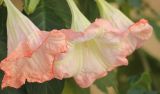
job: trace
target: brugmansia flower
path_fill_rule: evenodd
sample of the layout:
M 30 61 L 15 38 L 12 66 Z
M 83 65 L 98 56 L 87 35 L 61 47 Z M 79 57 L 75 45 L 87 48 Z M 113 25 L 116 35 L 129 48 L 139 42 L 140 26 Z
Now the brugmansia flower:
M 96 2 L 98 6 L 100 13 L 101 17 L 109 21 L 115 28 L 125 31 L 128 29 L 129 36 L 128 36 L 130 39 L 130 43 L 131 41 L 133 45 L 131 46 L 135 46 L 134 48 L 142 46 L 142 43 L 150 37 L 152 33 L 151 30 L 152 32 L 152 27 L 149 25 L 147 20 L 143 19 L 142 18 L 139 22 L 135 23 L 132 21 L 121 12 L 117 9 L 112 6 L 105 0 L 96 0 Z
M 60 59 L 60 56 L 64 54 L 64 53 L 67 49 L 67 45 L 64 34 L 60 32 L 66 30 L 53 30 L 50 32 L 41 31 L 25 16 L 18 10 L 15 7 L 11 2 L 10 0 L 4 0 L 5 4 L 6 4 L 8 13 L 7 24 L 8 45 L 8 56 L 2 61 L 1 62 L 0 67 L 5 73 L 2 83 L 2 88 L 9 86 L 13 87 L 18 88 L 25 83 L 26 79 L 29 82 L 43 82 L 52 79 L 54 76 L 53 66 L 53 62 L 58 59 Z
M 125 24 L 129 22 L 122 21 L 125 23 L 123 23 L 113 22 L 113 23 L 117 23 L 117 24 L 119 28 L 114 24 L 112 24 L 112 23 L 112 19 L 107 20 L 101 19 L 97 19 L 91 24 L 87 19 L 78 9 L 73 0 L 67 0 L 68 3 L 72 14 L 72 26 L 71 28 L 77 32 L 73 32 L 67 31 L 68 32 L 63 32 L 66 36 L 70 43 L 70 49 L 62 60 L 59 61 L 54 63 L 55 65 L 55 77 L 59 79 L 74 77 L 75 81 L 82 87 L 84 88 L 89 86 L 97 79 L 106 76 L 108 73 L 110 71 L 117 67 L 117 66 L 126 65 L 128 64 L 128 61 L 126 57 L 134 51 L 137 45 L 137 42 L 131 42 L 136 40 L 129 38 L 133 36 L 128 34 L 131 32 L 135 33 L 134 37 L 148 39 L 150 33 L 152 29 L 147 23 L 146 20 L 141 20 L 134 25 L 131 23 L 124 28 L 119 24 Z M 121 16 L 122 15 L 118 15 L 117 18 Z M 112 11 L 115 12 L 117 11 Z M 140 43 L 142 42 L 141 40 Z

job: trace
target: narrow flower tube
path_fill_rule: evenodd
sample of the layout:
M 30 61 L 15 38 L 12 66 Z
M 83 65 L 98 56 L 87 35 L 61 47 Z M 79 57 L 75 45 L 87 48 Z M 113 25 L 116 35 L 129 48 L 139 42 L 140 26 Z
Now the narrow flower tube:
M 10 0 L 4 0 L 5 4 L 6 4 L 8 13 L 7 22 L 7 26 L 8 46 L 8 55 L 5 59 L 1 61 L 0 65 L 1 71 L 2 69 L 5 73 L 4 77 L 2 81 L 2 88 L 8 86 L 16 88 L 18 88 L 24 84 L 26 80 L 29 82 L 42 82 L 47 81 L 53 78 L 54 77 L 53 62 L 59 59 L 60 59 L 61 54 L 63 55 L 67 50 L 67 44 L 65 35 L 60 32 L 64 30 L 52 30 L 51 32 L 47 32 L 39 30 L 35 25 L 14 6 Z
M 135 24 L 127 17 L 119 10 L 110 5 L 106 0 L 95 0 L 99 9 L 100 14 L 101 18 L 108 19 L 106 20 L 110 21 L 111 24 L 117 28 L 123 30 L 124 28 L 124 30 L 133 24 Z
M 65 55 L 64 59 L 54 63 L 55 65 L 55 77 L 59 79 L 74 77 L 75 80 L 79 86 L 84 88 L 88 87 L 97 79 L 103 77 L 107 75 L 109 71 L 111 71 L 117 67 L 120 66 L 129 64 L 128 63 L 128 61 L 126 57 L 130 54 L 135 50 L 135 46 L 133 46 L 132 42 L 128 39 L 129 33 L 127 33 L 133 30 L 132 28 L 136 28 L 137 32 L 142 31 L 136 26 L 130 26 L 133 27 L 129 30 L 128 31 L 129 26 L 133 24 L 131 23 L 127 28 L 123 29 L 117 28 L 113 23 L 112 25 L 112 21 L 108 20 L 100 19 L 96 19 L 95 22 L 91 23 L 88 20 L 79 10 L 73 0 L 67 0 L 69 6 L 72 14 L 72 25 L 71 29 L 72 29 L 76 32 L 64 31 L 63 32 L 66 36 L 66 37 L 70 44 L 70 48 L 66 55 Z M 137 24 L 141 23 L 141 21 L 137 23 Z M 136 36 L 139 37 L 141 36 Z

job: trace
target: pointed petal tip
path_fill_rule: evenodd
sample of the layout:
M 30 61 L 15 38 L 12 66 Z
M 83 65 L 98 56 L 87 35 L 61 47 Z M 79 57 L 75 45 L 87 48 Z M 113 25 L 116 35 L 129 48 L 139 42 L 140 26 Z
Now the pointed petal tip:
M 19 80 L 14 81 L 10 80 L 12 77 L 4 75 L 4 77 L 2 81 L 1 88 L 3 89 L 7 87 L 12 87 L 17 89 L 21 87 L 25 82 L 25 81 L 21 79 Z

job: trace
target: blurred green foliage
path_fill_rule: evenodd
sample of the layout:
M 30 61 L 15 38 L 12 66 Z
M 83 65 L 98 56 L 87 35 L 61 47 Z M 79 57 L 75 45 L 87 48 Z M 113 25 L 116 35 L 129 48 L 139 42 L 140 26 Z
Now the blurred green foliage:
M 108 94 L 109 93 L 107 87 L 113 87 L 116 93 L 119 94 L 160 94 L 160 61 L 157 60 L 141 49 L 133 53 L 129 58 L 129 65 L 124 67 L 121 67 L 114 71 L 109 73 L 108 76 L 105 77 L 98 80 L 94 83 L 104 94 Z M 35 6 L 35 12 L 33 9 L 32 11 L 28 10 L 34 2 L 28 3 L 32 0 L 25 0 L 25 11 L 22 12 L 31 19 L 40 29 L 44 30 L 48 30 L 66 28 L 70 28 L 71 22 L 71 14 L 68 6 L 65 0 L 40 0 L 40 2 L 37 2 Z M 54 80 L 49 81 L 41 84 L 39 83 L 26 83 L 24 86 L 19 89 L 9 88 L 5 88 L 4 90 L 0 90 L 0 94 L 62 94 L 90 94 L 90 88 L 83 89 L 78 86 L 73 79 L 69 79 L 63 80 L 62 81 L 54 79 Z M 160 18 L 159 14 L 154 11 L 147 5 L 141 0 L 106 0 L 111 3 L 115 3 L 119 5 L 119 9 L 130 18 L 133 20 L 136 20 L 142 17 L 145 18 L 149 19 L 150 22 L 153 26 L 155 30 L 155 34 L 160 41 L 160 32 L 159 34 L 160 27 L 157 21 L 160 20 Z M 1 60 L 6 57 L 7 51 L 7 41 L 6 26 L 6 22 L 7 14 L 6 9 L 4 6 L 0 6 L 0 60 Z M 86 17 L 92 22 L 97 18 L 99 18 L 99 13 L 98 9 L 94 0 L 75 0 L 79 8 Z M 143 11 L 147 8 L 152 11 L 156 18 L 153 18 L 149 16 L 144 14 Z M 137 15 L 138 13 L 138 16 L 134 17 L 129 13 L 134 10 Z M 1 70 L 0 75 L 0 80 L 1 82 L 3 77 L 3 73 Z M 26 15 L 29 14 L 31 15 Z
M 25 1 L 24 5 L 25 3 L 24 8 L 25 12 L 28 14 L 32 14 L 35 10 L 40 1 L 41 0 L 23 0 Z
M 65 82 L 65 87 L 62 94 L 90 94 L 90 89 L 89 88 L 85 88 L 84 90 L 84 88 L 80 88 L 75 82 L 73 79 L 67 79 Z

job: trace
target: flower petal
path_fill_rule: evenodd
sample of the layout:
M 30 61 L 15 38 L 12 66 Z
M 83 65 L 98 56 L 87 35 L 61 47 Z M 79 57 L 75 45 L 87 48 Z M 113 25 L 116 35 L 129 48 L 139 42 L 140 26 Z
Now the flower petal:
M 97 5 L 99 9 L 101 18 L 108 19 L 106 20 L 110 21 L 111 24 L 115 27 L 122 30 L 126 30 L 126 28 L 127 28 L 134 23 L 132 22 L 134 21 L 132 21 L 126 16 L 118 9 L 109 4 L 106 0 L 96 0 Z
M 144 40 L 145 40 L 149 38 L 152 28 L 147 24 L 149 23 L 143 23 L 144 27 L 141 27 L 143 20 L 141 20 L 124 31 L 125 30 L 120 30 L 114 27 L 109 21 L 102 19 L 98 19 L 93 23 L 83 32 L 63 31 L 67 38 L 71 43 L 69 52 L 68 53 L 64 59 L 57 62 L 55 62 L 55 77 L 59 79 L 68 78 L 73 76 L 76 81 L 80 86 L 84 88 L 88 87 L 97 79 L 105 76 L 109 73 L 108 72 L 114 69 L 119 66 L 125 65 L 129 65 L 128 64 L 127 56 L 131 54 L 136 48 L 138 44 L 143 42 L 142 40 L 141 42 L 135 39 Z M 142 34 L 141 35 L 142 32 L 146 32 Z M 143 37 L 144 35 L 145 33 L 145 37 Z
M 14 6 L 10 0 L 4 0 L 5 4 L 6 4 L 8 13 L 7 22 L 7 33 L 8 43 L 7 41 L 8 45 L 7 44 L 8 48 L 8 54 L 10 54 L 18 45 L 20 41 L 21 43 L 21 40 L 25 40 L 28 36 L 29 35 L 33 35 L 35 39 L 38 38 L 39 38 L 39 34 L 38 31 L 40 31 L 29 19 L 25 16 Z
M 148 26 L 141 27 L 141 25 L 132 25 L 135 24 L 119 11 L 111 6 L 103 0 L 96 0 L 99 5 L 100 9 L 102 9 L 101 14 L 103 18 L 108 19 L 106 20 L 102 19 L 98 19 L 93 23 L 89 26 L 89 24 L 87 20 L 84 16 L 81 16 L 82 14 L 75 5 L 73 0 L 67 0 L 68 3 L 72 12 L 72 28 L 77 32 L 67 31 L 63 31 L 70 44 L 70 49 L 65 56 L 64 59 L 54 63 L 55 67 L 55 77 L 59 79 L 74 77 L 74 78 L 79 85 L 84 88 L 89 87 L 95 80 L 104 76 L 108 74 L 108 72 L 114 69 L 119 66 L 126 65 L 128 64 L 127 56 L 131 54 L 143 41 L 137 41 L 140 40 L 145 40 L 149 38 L 151 30 Z M 145 34 L 145 38 L 141 36 L 144 31 L 149 33 Z M 77 19 L 82 19 L 80 23 Z M 81 14 L 80 16 L 75 14 Z M 105 13 L 106 9 L 108 11 Z M 142 22 L 144 21 L 139 21 Z
M 57 62 L 55 62 L 55 77 L 59 79 L 71 77 L 73 76 L 78 84 L 82 87 L 87 87 L 91 85 L 96 79 L 103 77 L 108 74 L 108 71 L 112 71 L 115 67 L 128 64 L 128 62 L 126 58 L 129 54 L 128 50 L 128 46 L 125 41 L 125 40 L 128 34 L 114 28 L 112 26 L 108 21 L 100 19 L 98 21 L 98 19 L 93 23 L 83 32 L 70 32 L 71 35 L 67 36 L 68 33 L 65 33 L 68 39 L 72 39 L 70 41 L 71 45 L 71 49 L 68 52 L 68 53 L 64 59 Z
M 29 82 L 42 82 L 47 81 L 53 78 L 54 76 L 53 67 L 53 62 L 58 60 L 61 59 L 61 58 L 68 48 L 67 45 L 66 38 L 62 32 L 61 34 L 61 30 L 54 30 L 50 32 L 41 31 L 25 16 L 19 11 L 17 10 L 10 0 L 4 0 L 5 4 L 6 4 L 8 13 L 7 24 L 8 44 L 8 56 L 0 63 L 0 67 L 5 73 L 4 78 L 2 82 L 2 88 L 9 86 L 13 87 L 18 88 L 25 83 L 26 79 Z
M 144 42 L 145 41 L 149 39 L 151 37 L 153 29 L 151 25 L 149 25 L 147 20 L 143 19 L 141 19 L 141 20 L 137 22 L 131 26 L 129 28 L 130 35 L 132 36 L 135 41 L 136 39 L 137 44 L 137 48 L 141 47 Z
M 52 79 L 54 76 L 53 67 L 53 63 L 56 59 L 57 61 L 57 56 L 62 53 L 63 54 L 67 49 L 65 38 L 64 34 L 59 31 L 55 30 L 54 30 L 50 32 L 40 32 L 43 33 L 43 41 L 39 40 L 39 41 L 37 40 L 38 43 L 33 46 L 33 42 L 29 39 L 24 41 L 18 46 L 14 52 L 13 52 L 5 59 L 0 63 L 0 67 L 5 73 L 5 75 L 2 84 L 2 88 L 9 86 L 13 87 L 18 88 L 25 83 L 26 79 L 29 82 L 43 82 Z M 34 48 L 37 47 L 36 49 Z

